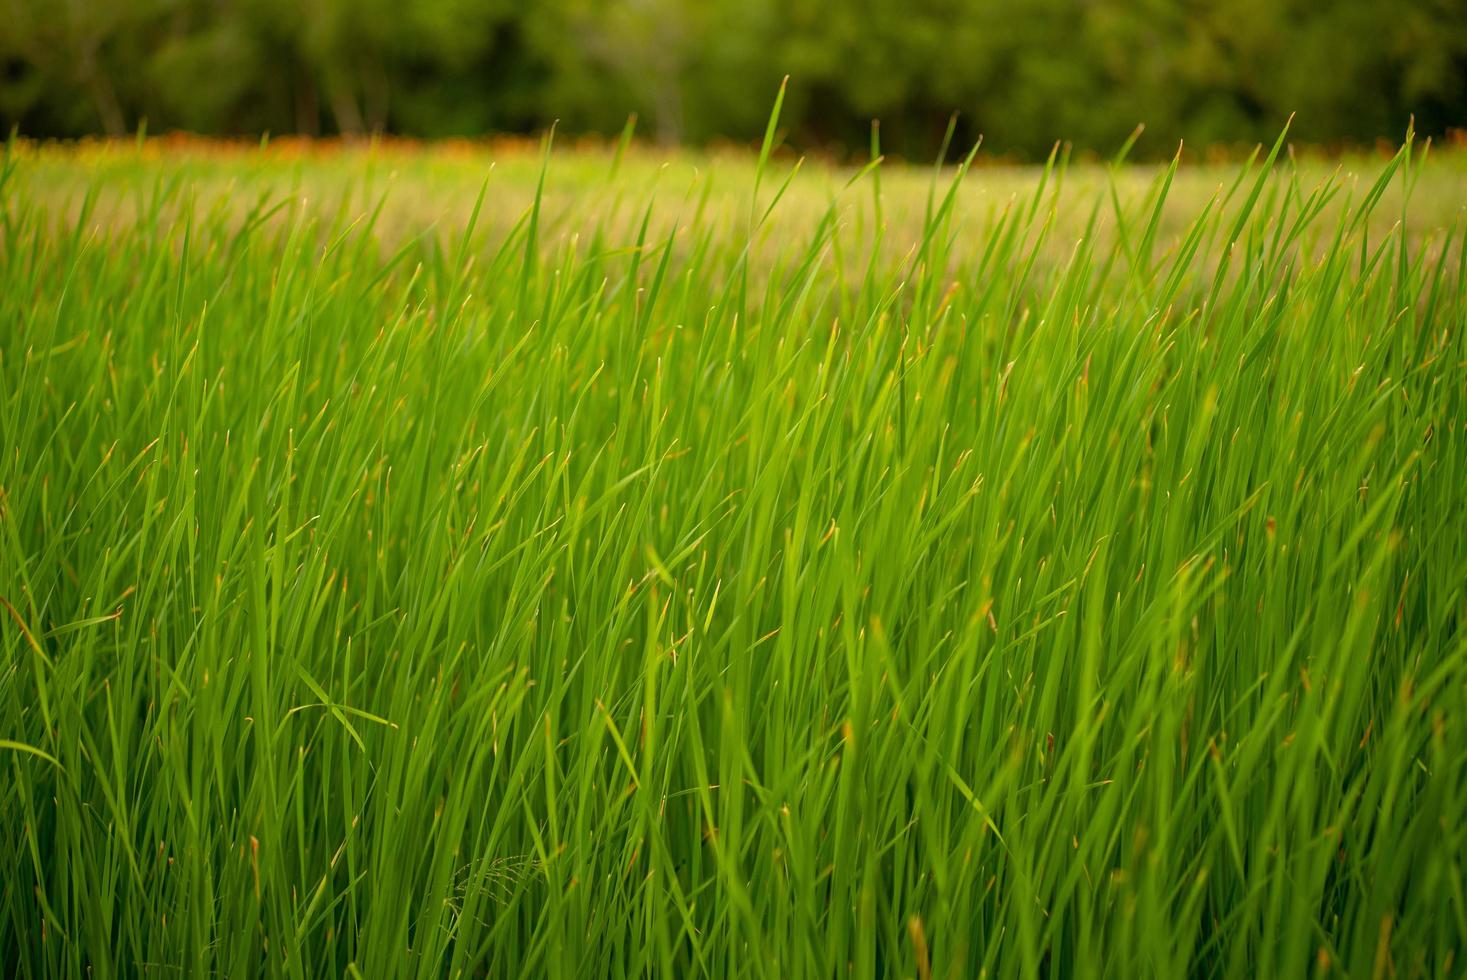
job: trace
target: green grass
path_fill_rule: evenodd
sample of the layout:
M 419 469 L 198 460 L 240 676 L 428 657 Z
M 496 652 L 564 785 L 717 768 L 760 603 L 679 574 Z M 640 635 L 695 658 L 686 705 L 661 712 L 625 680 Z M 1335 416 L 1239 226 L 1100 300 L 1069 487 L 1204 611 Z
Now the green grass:
M 1467 276 L 1462 241 L 1467 159 L 1420 148 L 1342 165 L 1289 156 L 1231 165 L 846 170 L 789 160 L 577 150 L 531 153 L 381 147 L 325 152 L 12 146 L 0 199 L 0 955 L 10 975 L 993 977 L 1438 977 L 1467 964 Z

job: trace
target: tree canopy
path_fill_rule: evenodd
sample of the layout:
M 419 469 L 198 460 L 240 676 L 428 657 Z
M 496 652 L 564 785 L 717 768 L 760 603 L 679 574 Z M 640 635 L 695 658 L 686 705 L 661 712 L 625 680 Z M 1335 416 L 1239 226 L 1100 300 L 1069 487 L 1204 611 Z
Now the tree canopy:
M 1037 155 L 1059 138 L 1103 152 L 1116 148 L 1139 122 L 1147 125 L 1142 151 L 1168 153 L 1179 139 L 1202 144 L 1265 139 L 1293 113 L 1301 140 L 1356 143 L 1400 138 L 1411 115 L 1428 135 L 1467 123 L 1467 5 L 1456 0 L 773 0 L 191 0 L 0 0 L 0 122 L 38 137 L 128 132 L 139 125 L 223 135 L 396 133 L 425 137 L 532 131 L 557 120 L 571 132 L 616 132 L 634 111 L 648 134 L 673 143 L 756 137 L 780 77 L 793 76 L 785 116 L 795 141 L 834 149 L 864 147 L 870 120 L 880 117 L 884 146 L 900 154 L 931 155 L 956 110 L 963 140 L 982 134 L 993 151 Z

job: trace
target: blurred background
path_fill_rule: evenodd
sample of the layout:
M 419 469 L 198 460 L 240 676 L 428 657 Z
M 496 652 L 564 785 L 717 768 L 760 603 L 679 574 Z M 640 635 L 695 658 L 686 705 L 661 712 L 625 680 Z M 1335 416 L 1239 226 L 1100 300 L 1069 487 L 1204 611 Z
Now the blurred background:
M 1079 151 L 1112 152 L 1144 121 L 1141 154 L 1170 155 L 1179 138 L 1198 146 L 1249 144 L 1274 137 L 1292 112 L 1296 139 L 1336 147 L 1399 141 L 1414 113 L 1418 133 L 1439 136 L 1467 123 L 1467 0 L 532 0 L 0 0 L 0 123 L 29 137 L 60 137 L 172 130 L 231 136 L 396 134 L 423 138 L 534 132 L 559 119 L 561 132 L 615 134 L 635 112 L 640 136 L 668 143 L 757 140 L 781 76 L 793 76 L 782 120 L 795 146 L 837 155 L 866 153 L 871 119 L 880 118 L 883 150 L 914 159 L 931 159 L 955 110 L 960 147 L 983 133 L 985 150 L 1022 159 L 1042 157 L 1056 140 L 1070 140 Z

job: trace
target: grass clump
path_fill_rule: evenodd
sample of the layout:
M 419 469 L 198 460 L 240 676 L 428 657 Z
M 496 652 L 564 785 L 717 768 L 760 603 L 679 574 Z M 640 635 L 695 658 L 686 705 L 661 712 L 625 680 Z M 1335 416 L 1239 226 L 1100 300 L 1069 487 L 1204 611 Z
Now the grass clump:
M 1059 159 L 997 204 L 972 198 L 984 171 L 789 172 L 779 156 L 704 165 L 687 192 L 640 161 L 574 153 L 485 188 L 459 222 L 416 227 L 379 194 L 370 152 L 319 163 L 337 197 L 302 199 L 300 165 L 266 158 L 121 163 L 128 176 L 46 184 L 75 162 L 15 147 L 0 192 L 0 860 L 0 955 L 16 976 L 173 974 L 248 976 L 1448 976 L 1462 968 L 1467 777 L 1466 283 L 1459 214 L 1420 218 L 1421 196 L 1452 185 L 1461 163 L 1408 147 L 1361 178 L 1317 176 L 1275 151 L 1202 195 L 1176 193 L 1188 170 L 1070 169 Z M 391 165 L 427 173 L 449 164 L 426 150 Z M 508 222 L 497 215 L 514 193 L 529 204 Z

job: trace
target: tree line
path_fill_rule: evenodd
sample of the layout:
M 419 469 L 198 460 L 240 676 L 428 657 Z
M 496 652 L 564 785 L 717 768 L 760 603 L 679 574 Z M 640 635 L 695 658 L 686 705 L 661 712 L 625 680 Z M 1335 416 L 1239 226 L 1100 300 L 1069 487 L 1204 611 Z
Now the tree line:
M 1138 122 L 1147 124 L 1141 151 L 1167 154 L 1179 139 L 1202 144 L 1266 140 L 1294 113 L 1299 139 L 1347 144 L 1399 138 L 1414 114 L 1418 131 L 1432 135 L 1467 123 L 1467 4 L 1459 0 L 533 0 L 0 0 L 0 122 L 32 137 L 63 137 L 174 129 L 221 135 L 394 133 L 425 137 L 535 131 L 556 120 L 568 131 L 615 133 L 635 111 L 643 134 L 671 143 L 757 138 L 781 76 L 793 76 L 783 118 L 794 141 L 813 148 L 864 150 L 871 118 L 879 118 L 885 149 L 919 158 L 932 154 L 957 110 L 960 141 L 984 135 L 988 149 L 1040 156 L 1059 138 L 1102 153 L 1118 147 Z

